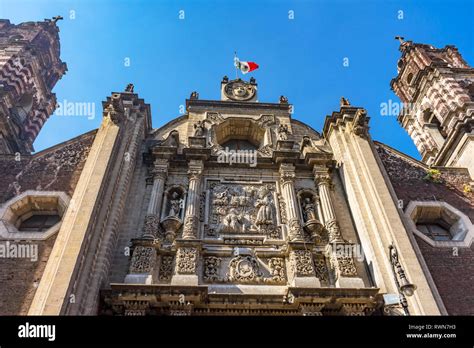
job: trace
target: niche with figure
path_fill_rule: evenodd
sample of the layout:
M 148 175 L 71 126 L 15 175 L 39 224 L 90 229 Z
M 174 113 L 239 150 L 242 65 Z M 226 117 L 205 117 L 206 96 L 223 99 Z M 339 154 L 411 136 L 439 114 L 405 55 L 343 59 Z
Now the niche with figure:
M 302 219 L 304 224 L 303 225 L 306 231 L 314 238 L 320 238 L 323 229 L 322 218 L 322 214 L 318 195 L 314 192 L 310 190 L 303 190 L 298 193 L 298 197 Z
M 162 216 L 161 223 L 165 231 L 165 240 L 171 242 L 175 239 L 177 232 L 181 226 L 184 218 L 186 197 L 186 192 L 184 188 L 180 186 L 173 186 L 165 191 L 164 196 L 163 206 L 161 216 Z
M 175 217 L 183 220 L 184 216 L 184 212 L 186 196 L 184 188 L 180 186 L 173 186 L 167 190 L 164 194 L 164 198 L 162 216 L 163 219 L 169 217 Z

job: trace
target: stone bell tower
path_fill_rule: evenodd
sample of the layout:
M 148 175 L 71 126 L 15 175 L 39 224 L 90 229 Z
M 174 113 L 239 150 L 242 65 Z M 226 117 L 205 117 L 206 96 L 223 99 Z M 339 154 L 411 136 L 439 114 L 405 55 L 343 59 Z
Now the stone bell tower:
M 397 37 L 400 42 L 400 49 L 402 55 L 398 62 L 398 76 L 391 80 L 391 87 L 405 105 L 399 115 L 398 120 L 410 135 L 422 156 L 422 161 L 430 165 L 464 167 L 469 168 L 472 177 L 474 174 L 474 122 L 474 69 L 469 66 L 455 47 L 449 45 L 439 49 L 431 45 L 414 43 L 410 41 L 404 41 L 402 37 Z
M 42 22 L 27 22 L 16 25 L 11 23 L 7 20 L 0 20 L 0 154 L 29 153 L 33 151 L 33 143 L 45 122 L 54 111 L 56 104 L 56 98 L 52 90 L 56 83 L 63 75 L 67 69 L 66 64 L 60 60 L 59 29 L 56 23 L 62 17 L 56 17 L 51 20 L 46 20 Z

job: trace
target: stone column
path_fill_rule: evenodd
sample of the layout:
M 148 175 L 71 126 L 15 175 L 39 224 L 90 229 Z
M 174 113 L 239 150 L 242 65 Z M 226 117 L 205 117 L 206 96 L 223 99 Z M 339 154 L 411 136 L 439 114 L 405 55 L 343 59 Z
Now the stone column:
M 145 222 L 142 237 L 152 239 L 156 238 L 157 231 L 160 220 L 161 205 L 162 205 L 164 187 L 167 175 L 169 164 L 168 159 L 156 159 L 153 167 L 151 170 L 153 177 L 153 185 L 150 200 L 148 205 L 147 214 L 145 218 Z
M 301 220 L 299 214 L 298 203 L 294 187 L 295 172 L 295 168 L 293 164 L 288 164 L 284 163 L 280 165 L 280 181 L 282 189 L 282 195 L 286 203 L 288 224 L 289 229 L 288 231 L 289 241 L 303 241 L 303 230 L 301 224 Z
M 199 211 L 199 198 L 201 185 L 202 173 L 204 165 L 201 160 L 191 160 L 189 163 L 189 168 L 188 172 L 189 176 L 189 186 L 188 190 L 187 201 L 183 231 L 183 239 L 197 239 L 198 235 L 198 225 L 199 219 L 198 215 Z
M 323 221 L 325 226 L 328 231 L 329 237 L 329 243 L 343 243 L 345 242 L 341 234 L 339 226 L 337 222 L 334 207 L 330 195 L 330 177 L 327 172 L 319 171 L 315 168 L 314 173 L 315 182 L 318 187 L 321 207 L 323 216 Z

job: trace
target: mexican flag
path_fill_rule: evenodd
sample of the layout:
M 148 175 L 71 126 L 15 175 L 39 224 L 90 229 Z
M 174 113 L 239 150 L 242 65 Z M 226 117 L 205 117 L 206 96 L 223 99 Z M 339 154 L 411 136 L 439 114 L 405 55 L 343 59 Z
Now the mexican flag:
M 259 68 L 259 65 L 254 62 L 246 61 L 240 61 L 239 58 L 235 57 L 234 59 L 234 63 L 235 67 L 239 69 L 243 74 L 247 74 L 247 73 L 255 70 Z

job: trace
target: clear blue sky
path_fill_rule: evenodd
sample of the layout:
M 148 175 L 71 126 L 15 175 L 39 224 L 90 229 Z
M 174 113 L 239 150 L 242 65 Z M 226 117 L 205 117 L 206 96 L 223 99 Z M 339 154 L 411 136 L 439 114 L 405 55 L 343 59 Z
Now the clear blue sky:
M 54 89 L 59 101 L 87 102 L 96 104 L 96 119 L 52 115 L 35 142 L 36 151 L 43 149 L 98 127 L 101 119 L 101 102 L 113 91 L 122 91 L 127 83 L 133 82 L 137 93 L 152 105 L 153 127 L 158 127 L 179 115 L 179 108 L 193 90 L 198 90 L 201 99 L 220 99 L 219 85 L 223 75 L 234 76 L 233 53 L 236 49 L 240 58 L 257 62 L 261 67 L 253 74 L 259 86 L 259 101 L 277 102 L 280 95 L 286 95 L 295 107 L 294 117 L 321 131 L 325 116 L 338 109 L 340 96 L 346 96 L 353 105 L 366 107 L 371 118 L 371 132 L 374 139 L 379 140 L 418 158 L 418 154 L 409 137 L 398 124 L 395 116 L 380 116 L 380 103 L 399 99 L 390 91 L 389 82 L 396 74 L 396 63 L 400 53 L 394 36 L 401 35 L 410 40 L 441 46 L 455 44 L 468 62 L 474 65 L 473 1 L 218 1 L 123 1 L 118 0 L 76 1 L 0 0 L 0 17 L 9 19 L 14 23 L 43 20 L 59 14 L 66 18 L 60 22 L 61 56 L 70 69 Z M 130 67 L 123 66 L 125 57 L 130 57 Z M 344 57 L 349 58 L 349 67 L 342 66 Z M 290 10 L 294 10 L 294 20 L 287 18 Z M 403 20 L 398 19 L 399 10 L 403 11 Z M 178 19 L 182 9 L 185 20 Z M 69 18 L 72 10 L 76 19 Z

